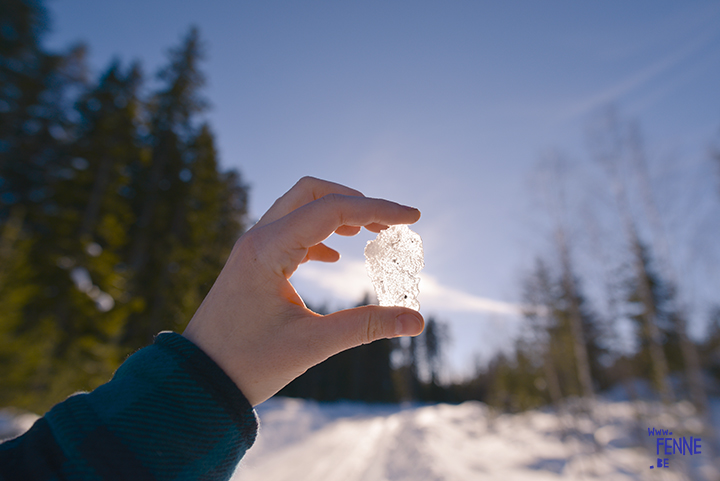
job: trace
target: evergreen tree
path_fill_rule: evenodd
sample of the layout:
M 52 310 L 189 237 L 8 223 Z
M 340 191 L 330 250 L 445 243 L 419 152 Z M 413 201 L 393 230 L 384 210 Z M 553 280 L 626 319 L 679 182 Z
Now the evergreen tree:
M 431 384 L 438 385 L 440 373 L 442 366 L 442 359 L 443 349 L 447 336 L 443 325 L 441 324 L 432 317 L 427 320 L 422 336 L 424 347 L 425 357 L 428 368 Z
M 554 359 L 551 342 L 550 331 L 553 323 L 551 315 L 553 311 L 552 307 L 555 302 L 555 290 L 549 269 L 542 260 L 537 259 L 534 272 L 525 279 L 523 289 L 523 299 L 527 307 L 524 313 L 525 320 L 529 328 L 528 333 L 541 364 L 544 380 L 542 384 L 546 389 L 550 400 L 556 407 L 560 406 L 563 396 L 560 388 L 556 363 Z
M 74 126 L 69 117 L 72 111 L 67 93 L 69 88 L 83 88 L 84 49 L 79 47 L 65 55 L 49 54 L 41 49 L 40 40 L 47 26 L 44 9 L 36 2 L 10 0 L 0 10 L 0 85 L 0 225 L 3 231 L 0 263 L 4 266 L 0 275 L 0 341 L 4 359 L 1 368 L 4 385 L 0 392 L 0 401 L 30 407 L 43 407 L 53 402 L 42 400 L 49 395 L 56 399 L 70 393 L 72 389 L 60 374 L 66 361 L 76 360 L 76 351 L 69 349 L 69 340 L 75 329 L 68 322 L 76 304 L 71 277 L 57 265 L 72 249 L 70 226 L 66 222 L 70 209 L 64 208 L 63 183 L 74 176 L 69 151 L 75 136 Z M 78 363 L 75 368 L 78 375 L 91 378 L 95 366 Z M 74 379 L 74 374 L 62 371 Z
M 206 106 L 198 91 L 205 81 L 198 66 L 203 54 L 197 29 L 192 29 L 180 47 L 170 52 L 170 64 L 160 72 L 159 77 L 166 85 L 150 101 L 150 127 L 147 142 L 151 153 L 137 169 L 134 179 L 136 195 L 133 200 L 137 222 L 131 232 L 133 238 L 128 263 L 133 279 L 132 293 L 142 307 L 127 324 L 123 342 L 130 347 L 148 343 L 157 332 L 167 329 L 181 330 L 185 326 L 207 291 L 222 265 L 235 239 L 243 232 L 248 190 L 237 172 L 219 173 L 213 137 L 207 125 L 197 126 L 197 117 Z
M 588 329 L 593 330 L 593 323 L 587 321 L 588 317 L 582 311 L 584 301 L 579 291 L 579 284 L 573 269 L 567 237 L 563 228 L 559 228 L 556 235 L 561 264 L 560 285 L 562 289 L 562 299 L 566 310 L 571 333 L 574 356 L 578 379 L 583 397 L 590 398 L 594 396 L 594 389 L 587 343 L 586 338 L 589 334 Z
M 11 0 L 0 9 L 0 161 L 0 405 L 13 405 L 41 412 L 74 391 L 91 389 L 106 381 L 128 352 L 148 343 L 160 329 L 182 329 L 204 297 L 244 227 L 248 191 L 237 171 L 220 171 L 212 133 L 207 125 L 200 125 L 196 117 L 204 105 L 197 92 L 203 81 L 198 66 L 200 52 L 198 32 L 193 29 L 182 47 L 172 52 L 170 65 L 160 74 L 166 85 L 148 103 L 138 94 L 142 76 L 137 65 L 125 70 L 115 61 L 94 87 L 84 81 L 83 48 L 78 48 L 65 55 L 50 54 L 39 48 L 47 17 L 38 2 Z
M 705 340 L 701 346 L 701 353 L 703 365 L 716 380 L 720 380 L 720 306 L 715 306 L 710 313 L 710 318 L 706 335 Z
M 311 368 L 280 391 L 279 395 L 314 399 L 322 401 L 333 401 L 343 399 L 370 402 L 395 402 L 399 400 L 399 393 L 396 387 L 391 360 L 391 356 L 396 347 L 397 339 L 382 339 L 344 351 Z M 367 297 L 358 305 L 365 305 L 369 302 Z
M 524 315 L 529 328 L 523 346 L 530 350 L 527 357 L 542 366 L 543 385 L 547 388 L 549 399 L 556 404 L 562 397 L 587 395 L 587 390 L 583 384 L 578 366 L 577 345 L 578 340 L 573 323 L 577 317 L 583 333 L 583 350 L 587 353 L 586 358 L 591 379 L 602 379 L 602 369 L 598 361 L 604 355 L 605 351 L 601 344 L 602 335 L 597 317 L 588 307 L 583 294 L 580 282 L 573 276 L 571 281 L 567 279 L 568 274 L 564 268 L 560 274 L 553 273 L 545 262 L 538 260 L 535 269 L 525 280 L 523 294 L 524 302 L 528 307 Z
M 441 384 L 440 376 L 443 366 L 444 354 L 449 338 L 447 325 L 438 321 L 433 317 L 428 317 L 423 333 L 410 342 L 416 352 L 412 359 L 418 366 L 411 370 L 419 377 L 413 382 L 421 387 L 417 399 L 425 401 L 440 402 L 449 400 L 447 388 Z M 427 379 L 422 379 L 419 375 L 419 371 L 424 371 Z
M 652 255 L 649 248 L 643 244 L 638 244 L 636 265 L 626 282 L 626 298 L 632 312 L 629 317 L 634 321 L 640 348 L 634 357 L 637 374 L 652 380 L 658 390 L 662 393 L 664 388 L 659 378 L 660 374 L 655 367 L 653 356 L 657 357 L 661 355 L 665 362 L 665 373 L 682 369 L 683 362 L 678 333 L 678 314 L 674 309 L 674 289 L 654 270 Z M 659 350 L 660 354 L 654 354 L 653 350 Z M 651 324 L 649 318 L 654 320 Z M 669 382 L 663 378 L 664 383 Z
M 0 101 L 0 223 L 8 220 L 13 209 L 24 210 L 25 228 L 42 230 L 41 226 L 54 212 L 57 205 L 53 196 L 55 182 L 67 173 L 68 159 L 63 156 L 62 147 L 72 138 L 72 126 L 67 116 L 66 90 L 82 82 L 84 71 L 84 47 L 78 47 L 66 55 L 49 54 L 41 49 L 40 41 L 47 24 L 45 11 L 38 3 L 30 1 L 8 0 L 0 11 Z
M 78 121 L 74 128 L 72 143 L 62 149 L 63 154 L 70 159 L 69 166 L 64 168 L 62 178 L 54 184 L 54 195 L 58 205 L 54 223 L 47 225 L 49 236 L 35 236 L 37 249 L 41 254 L 35 262 L 35 266 L 46 266 L 49 272 L 44 289 L 46 301 L 32 303 L 26 307 L 26 317 L 30 319 L 48 319 L 48 324 L 42 328 L 44 332 L 54 328 L 52 347 L 43 353 L 43 362 L 50 361 L 52 368 L 35 369 L 30 378 L 42 376 L 49 399 L 59 399 L 77 389 L 89 390 L 108 379 L 128 351 L 118 348 L 119 337 L 132 304 L 123 293 L 127 278 L 121 270 L 123 251 L 127 243 L 126 233 L 133 221 L 130 209 L 118 193 L 128 182 L 127 167 L 138 155 L 135 139 L 135 119 L 138 102 L 136 92 L 140 79 L 138 69 L 131 69 L 127 75 L 122 74 L 118 65 L 113 65 L 96 86 L 86 91 L 77 102 Z M 33 283 L 43 285 L 43 279 L 34 279 Z
M 421 342 L 418 336 L 409 338 L 401 339 L 396 342 L 396 347 L 393 353 L 393 377 L 396 388 L 399 401 L 410 401 L 424 399 L 424 391 L 419 372 Z
M 537 407 L 547 403 L 548 399 L 538 382 L 542 377 L 540 365 L 533 359 L 532 350 L 526 341 L 518 338 L 511 356 L 500 353 L 492 360 L 488 369 L 491 380 L 488 404 L 509 412 L 517 412 Z

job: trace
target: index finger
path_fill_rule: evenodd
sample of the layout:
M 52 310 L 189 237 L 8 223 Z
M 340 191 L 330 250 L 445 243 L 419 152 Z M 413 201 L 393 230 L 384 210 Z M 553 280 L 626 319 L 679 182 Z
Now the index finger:
M 308 176 L 302 178 L 287 192 L 275 201 L 275 202 L 261 218 L 256 225 L 259 227 L 273 222 L 281 218 L 300 207 L 311 202 L 321 198 L 329 194 L 340 194 L 350 196 L 365 197 L 361 192 L 340 184 Z
M 415 223 L 420 217 L 420 210 L 383 199 L 329 194 L 302 207 L 291 212 L 273 225 L 279 232 L 271 237 L 283 244 L 272 250 L 285 253 L 281 262 L 283 270 L 294 270 L 304 257 L 307 249 L 321 242 L 331 235 L 341 225 L 356 226 L 408 224 Z M 290 259 L 284 256 L 289 253 Z

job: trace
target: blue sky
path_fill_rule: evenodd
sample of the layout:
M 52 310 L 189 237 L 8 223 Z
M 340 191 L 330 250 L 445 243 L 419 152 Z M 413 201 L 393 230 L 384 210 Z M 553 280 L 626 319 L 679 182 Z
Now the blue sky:
M 176 45 L 191 25 L 198 25 L 207 48 L 205 93 L 212 107 L 207 116 L 215 132 L 223 165 L 238 168 L 251 186 L 251 214 L 257 218 L 302 175 L 312 175 L 352 186 L 371 196 L 385 197 L 418 207 L 424 215 L 414 229 L 424 238 L 426 263 L 421 289 L 421 312 L 451 322 L 453 370 L 464 370 L 477 352 L 484 356 L 506 343 L 518 324 L 513 312 L 520 299 L 519 280 L 537 253 L 547 249 L 548 232 L 537 214 L 531 188 L 534 169 L 547 152 L 562 150 L 585 181 L 573 181 L 578 186 L 603 184 L 587 164 L 586 133 L 591 118 L 610 103 L 625 117 L 641 122 L 654 182 L 668 186 L 668 169 L 681 169 L 700 193 L 697 222 L 711 222 L 704 217 L 717 212 L 707 152 L 720 136 L 720 3 L 707 1 L 503 2 L 364 1 L 356 2 L 123 1 L 55 0 L 48 4 L 53 26 L 46 45 L 59 50 L 77 41 L 88 42 L 93 72 L 103 71 L 113 57 L 141 61 L 146 74 L 154 74 L 170 46 Z M 337 266 L 307 265 L 292 278 L 298 290 L 310 303 L 341 307 L 356 301 L 368 286 L 362 267 L 364 243 L 373 236 L 364 233 L 354 239 L 330 239 L 344 257 Z M 692 278 L 696 264 L 704 264 L 714 293 L 718 291 L 717 252 L 698 261 L 698 253 L 677 250 L 678 271 Z M 701 315 L 709 297 L 702 289 L 692 299 Z M 673 243 L 697 237 L 697 227 L 685 227 L 693 232 Z

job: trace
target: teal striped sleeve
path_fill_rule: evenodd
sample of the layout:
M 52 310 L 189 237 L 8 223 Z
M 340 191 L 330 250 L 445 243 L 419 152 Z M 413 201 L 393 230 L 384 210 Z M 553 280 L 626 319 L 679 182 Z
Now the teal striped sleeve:
M 0 479 L 55 480 L 125 480 L 225 480 L 230 478 L 241 458 L 254 442 L 258 425 L 252 407 L 234 383 L 206 354 L 185 338 L 175 333 L 160 333 L 153 344 L 135 353 L 117 370 L 111 381 L 92 392 L 74 395 L 57 405 L 34 425 L 25 435 L 0 445 Z

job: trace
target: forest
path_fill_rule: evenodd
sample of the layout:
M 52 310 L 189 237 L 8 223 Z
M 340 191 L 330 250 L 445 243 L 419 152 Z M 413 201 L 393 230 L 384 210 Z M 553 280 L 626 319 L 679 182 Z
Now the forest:
M 12 406 L 41 413 L 75 391 L 90 390 L 107 381 L 125 358 L 164 330 L 182 331 L 213 283 L 236 239 L 249 227 L 248 200 L 251 193 L 243 174 L 220 166 L 212 127 L 204 120 L 203 71 L 204 48 L 200 32 L 193 28 L 170 52 L 153 82 L 138 63 L 112 62 L 97 79 L 89 76 L 85 45 L 76 46 L 61 54 L 42 48 L 48 17 L 40 3 L 8 0 L 0 13 L 0 406 Z M 424 333 L 417 338 L 379 341 L 338 354 L 290 383 L 280 394 L 326 401 L 344 399 L 371 402 L 458 402 L 477 399 L 504 411 L 515 412 L 546 405 L 560 406 L 570 399 L 588 399 L 621 384 L 634 396 L 638 380 L 643 380 L 664 403 L 687 398 L 702 413 L 720 381 L 720 305 L 706 314 L 709 328 L 701 342 L 690 336 L 683 288 L 654 231 L 643 227 L 659 215 L 649 195 L 642 218 L 630 204 L 639 194 L 629 191 L 628 172 L 642 183 L 648 174 L 638 126 L 610 113 L 593 139 L 593 162 L 606 176 L 615 217 L 621 225 L 621 262 L 605 306 L 591 301 L 567 217 L 562 185 L 567 165 L 558 159 L 543 165 L 541 193 L 551 220 L 551 254 L 537 257 L 518 287 L 523 306 L 521 334 L 510 351 L 502 351 L 464 380 L 446 381 L 441 374 L 450 343 L 445 323 L 429 316 Z M 613 324 L 622 317 L 630 320 L 636 347 L 633 353 L 616 349 Z M 720 169 L 720 154 L 710 154 Z M 307 306 L 322 314 L 322 307 Z
M 124 358 L 153 339 L 162 330 L 182 330 L 210 288 L 238 236 L 246 226 L 247 188 L 239 172 L 220 170 L 211 127 L 198 118 L 206 105 L 201 93 L 204 79 L 200 66 L 203 54 L 199 33 L 193 29 L 169 55 L 166 66 L 157 74 L 159 88 L 145 92 L 141 66 L 113 62 L 98 79 L 88 79 L 84 46 L 78 46 L 63 54 L 45 52 L 40 43 L 46 21 L 44 9 L 31 2 L 7 1 L 2 10 L 0 126 L 0 354 L 0 404 L 42 411 L 75 391 L 91 389 L 107 381 Z

